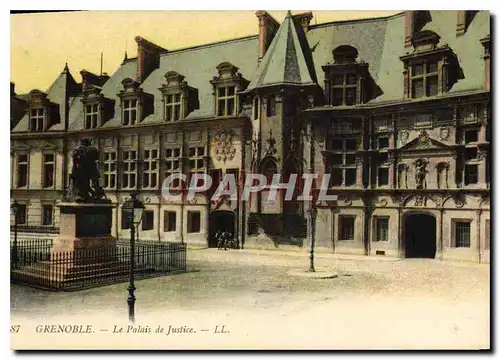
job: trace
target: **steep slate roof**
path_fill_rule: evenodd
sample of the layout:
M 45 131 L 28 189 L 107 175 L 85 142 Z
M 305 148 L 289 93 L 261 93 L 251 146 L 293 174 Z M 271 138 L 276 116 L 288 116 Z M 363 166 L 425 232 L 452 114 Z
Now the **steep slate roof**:
M 66 63 L 65 68 L 46 92 L 47 98 L 51 102 L 59 105 L 60 122 L 50 127 L 49 131 L 64 131 L 65 107 L 66 93 L 75 93 L 77 86 L 77 84 L 70 72 Z M 27 112 L 11 132 L 22 132 L 29 131 L 29 113 Z
M 362 60 L 369 64 L 369 72 L 383 93 L 368 103 L 374 103 L 403 101 L 404 97 L 403 64 L 399 57 L 413 51 L 412 47 L 404 48 L 404 12 L 389 17 L 381 18 L 346 21 L 315 25 L 311 26 L 306 35 L 310 46 L 314 50 L 312 54 L 319 85 L 324 87 L 324 73 L 321 67 L 329 62 L 333 62 L 332 50 L 341 45 L 350 45 L 358 49 L 358 60 Z M 490 33 L 490 11 L 479 11 L 476 15 L 463 36 L 456 37 L 456 11 L 440 11 L 430 11 L 432 21 L 427 23 L 422 30 L 430 30 L 435 32 L 441 37 L 438 47 L 447 43 L 457 56 L 459 64 L 464 74 L 464 78 L 457 81 L 447 94 L 451 94 L 470 90 L 484 89 L 484 61 L 481 56 L 483 52 L 479 39 Z
M 160 55 L 160 65 L 140 84 L 145 92 L 154 95 L 154 112 L 141 123 L 163 123 L 162 94 L 159 89 L 167 72 L 175 71 L 184 76 L 189 86 L 197 89 L 200 108 L 191 112 L 186 119 L 209 117 L 214 114 L 213 88 L 209 81 L 217 74 L 216 66 L 223 62 L 228 62 L 239 68 L 239 72 L 250 82 L 248 89 L 275 84 L 296 84 L 305 85 L 317 83 L 320 87 L 324 87 L 324 73 L 322 66 L 333 61 L 332 51 L 340 45 L 351 45 L 358 50 L 358 61 L 365 61 L 372 77 L 383 92 L 369 103 L 389 103 L 403 100 L 403 63 L 399 58 L 414 49 L 404 47 L 404 13 L 382 18 L 341 21 L 310 26 L 307 33 L 294 24 L 293 16 L 288 13 L 259 65 L 258 60 L 258 36 L 252 36 L 172 51 Z M 422 30 L 432 30 L 440 36 L 439 46 L 447 43 L 457 56 L 464 77 L 455 83 L 449 93 L 484 89 L 484 65 L 482 45 L 479 40 L 490 33 L 490 12 L 478 11 L 463 36 L 456 37 L 456 11 L 430 11 L 431 20 Z M 126 78 L 136 79 L 137 58 L 124 60 L 117 70 L 102 87 L 102 95 L 115 101 L 115 113 L 113 118 L 105 123 L 103 127 L 121 127 L 119 93 L 123 88 L 121 82 Z M 77 83 L 66 68 L 47 91 L 49 99 L 61 106 L 61 121 L 63 122 L 64 91 Z M 83 107 L 80 100 L 83 95 L 74 95 L 70 100 L 69 130 L 83 130 Z M 26 114 L 13 131 L 28 131 L 28 115 Z M 51 130 L 63 129 L 63 123 L 52 126 Z
M 189 113 L 186 119 L 190 119 L 211 116 L 215 113 L 214 107 L 213 88 L 210 82 L 214 76 L 218 75 L 216 68 L 219 64 L 226 61 L 239 68 L 239 72 L 248 79 L 256 68 L 258 61 L 258 36 L 253 36 L 189 48 L 171 51 L 161 55 L 159 68 L 155 69 L 144 81 L 141 85 L 144 92 L 154 95 L 154 113 L 145 118 L 141 124 L 163 123 L 162 94 L 159 89 L 164 81 L 164 75 L 170 71 L 175 71 L 184 76 L 188 85 L 198 90 L 200 108 Z M 102 128 L 121 127 L 120 100 L 117 95 L 123 88 L 121 82 L 127 78 L 135 79 L 137 67 L 137 58 L 126 60 L 102 87 L 102 94 L 107 98 L 115 100 L 115 110 L 114 117 L 106 122 Z M 79 100 L 71 101 L 69 130 L 82 130 L 84 125 L 83 105 Z
M 299 39 L 298 33 L 291 14 L 289 10 L 286 17 L 278 30 L 258 68 L 252 78 L 247 90 L 251 90 L 255 88 L 280 84 L 306 85 L 315 83 L 308 67 L 306 60 L 306 56 L 303 52 L 304 48 Z

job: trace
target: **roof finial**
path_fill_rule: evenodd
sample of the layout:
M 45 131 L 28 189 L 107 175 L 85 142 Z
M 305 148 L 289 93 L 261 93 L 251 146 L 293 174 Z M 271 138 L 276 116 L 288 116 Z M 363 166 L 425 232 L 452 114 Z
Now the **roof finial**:
M 63 72 L 65 72 L 65 73 L 69 72 L 69 69 L 68 64 L 66 61 L 65 66 Z
M 127 51 L 125 51 L 124 56 L 123 62 L 127 61 L 128 59 Z
M 288 10 L 286 16 L 286 18 L 292 17 L 292 14 L 290 10 Z

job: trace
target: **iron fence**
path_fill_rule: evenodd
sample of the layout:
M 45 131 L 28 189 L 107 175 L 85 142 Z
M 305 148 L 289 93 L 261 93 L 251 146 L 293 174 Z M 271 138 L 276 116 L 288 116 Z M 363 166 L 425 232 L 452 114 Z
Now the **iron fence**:
M 11 281 L 40 288 L 56 290 L 78 290 L 90 287 L 124 282 L 128 280 L 131 259 L 130 244 L 118 241 L 116 246 L 91 249 L 82 249 L 64 252 L 53 252 L 51 239 L 35 239 L 19 241 L 16 249 L 11 240 Z M 185 244 L 140 242 L 135 244 L 135 252 L 134 261 L 135 265 L 134 274 L 136 279 L 159 276 L 186 271 L 186 248 Z

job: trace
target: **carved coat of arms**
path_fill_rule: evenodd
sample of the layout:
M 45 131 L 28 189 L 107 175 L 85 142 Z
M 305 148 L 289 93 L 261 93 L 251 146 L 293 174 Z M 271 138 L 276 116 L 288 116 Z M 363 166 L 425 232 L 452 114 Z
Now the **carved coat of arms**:
M 216 160 L 224 162 L 231 161 L 234 157 L 236 153 L 236 149 L 234 145 L 234 141 L 235 135 L 232 129 L 220 128 L 216 132 L 214 138 L 214 144 L 215 156 Z

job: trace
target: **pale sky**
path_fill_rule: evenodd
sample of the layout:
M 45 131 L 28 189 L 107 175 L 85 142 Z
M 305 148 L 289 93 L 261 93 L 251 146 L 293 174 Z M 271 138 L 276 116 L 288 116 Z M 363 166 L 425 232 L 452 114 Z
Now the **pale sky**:
M 96 73 L 100 73 L 100 55 L 103 51 L 103 71 L 110 75 L 116 71 L 123 59 L 126 49 L 129 57 L 136 57 L 136 44 L 134 38 L 139 35 L 167 49 L 172 50 L 250 35 L 258 35 L 258 22 L 254 11 L 98 11 L 34 14 L 21 14 L 11 15 L 11 81 L 16 83 L 16 94 L 26 93 L 35 88 L 44 91 L 48 88 L 63 69 L 66 61 L 76 81 L 81 81 L 80 71 L 84 69 Z M 394 15 L 398 11 L 313 11 L 312 24 L 334 21 Z M 286 11 L 268 11 L 280 24 L 286 15 Z M 291 11 L 294 15 L 304 11 Z

